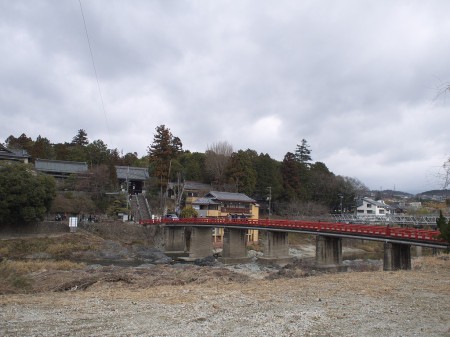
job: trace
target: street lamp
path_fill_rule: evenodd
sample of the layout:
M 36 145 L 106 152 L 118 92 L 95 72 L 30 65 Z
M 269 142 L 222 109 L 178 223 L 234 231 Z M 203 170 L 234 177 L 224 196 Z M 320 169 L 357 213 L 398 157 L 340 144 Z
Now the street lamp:
M 267 187 L 267 188 L 269 191 L 269 195 L 268 199 L 269 203 L 268 209 L 269 213 L 269 221 L 271 217 L 271 202 L 272 192 L 271 187 Z

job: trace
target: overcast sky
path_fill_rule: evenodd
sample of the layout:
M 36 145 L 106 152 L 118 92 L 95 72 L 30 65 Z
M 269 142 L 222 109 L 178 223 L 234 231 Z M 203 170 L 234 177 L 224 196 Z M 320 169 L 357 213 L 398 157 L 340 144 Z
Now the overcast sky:
M 310 146 L 313 161 L 322 161 L 334 174 L 358 178 L 371 189 L 393 189 L 415 193 L 442 187 L 436 175 L 450 153 L 450 92 L 437 95 L 450 81 L 450 1 L 365 1 L 361 0 L 323 1 L 286 0 L 184 1 L 179 0 L 81 1 L 96 71 L 93 65 L 79 0 L 41 1 L 0 0 L 0 143 L 10 135 L 17 137 L 23 133 L 35 140 L 39 134 L 55 143 L 71 141 L 79 129 L 85 129 L 91 142 L 101 138 L 109 147 L 143 156 L 152 142 L 156 126 L 164 124 L 182 141 L 184 150 L 203 152 L 214 143 L 228 141 L 235 150 L 252 149 L 281 161 L 287 152 L 295 152 L 296 146 L 305 138 Z

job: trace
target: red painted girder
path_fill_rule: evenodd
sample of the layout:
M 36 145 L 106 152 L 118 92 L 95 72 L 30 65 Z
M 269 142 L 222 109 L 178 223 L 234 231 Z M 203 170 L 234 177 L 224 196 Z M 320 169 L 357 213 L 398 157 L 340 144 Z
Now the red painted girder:
M 191 224 L 210 224 L 219 225 L 221 224 L 229 226 L 238 225 L 243 225 L 247 227 L 256 227 L 296 229 L 303 229 L 318 232 L 327 232 L 364 234 L 370 236 L 376 236 L 388 238 L 402 238 L 440 242 L 437 237 L 440 233 L 439 231 L 410 228 L 391 227 L 380 225 L 348 224 L 331 222 L 309 221 L 294 220 L 250 219 L 209 218 L 184 218 L 177 220 L 170 219 L 152 220 L 142 220 L 138 223 L 145 225 L 168 223 Z

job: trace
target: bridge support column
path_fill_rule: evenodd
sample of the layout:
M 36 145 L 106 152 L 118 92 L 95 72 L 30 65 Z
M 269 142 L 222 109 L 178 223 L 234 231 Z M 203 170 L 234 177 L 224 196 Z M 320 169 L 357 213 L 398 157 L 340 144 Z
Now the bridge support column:
M 340 271 L 345 271 L 346 267 L 342 265 L 342 239 L 338 237 L 334 237 L 328 236 L 318 235 L 316 241 L 316 266 L 322 269 L 326 269 Z
M 213 246 L 212 245 L 212 227 L 193 227 L 191 232 L 190 247 L 189 258 L 195 259 L 204 258 L 212 255 Z
M 185 233 L 185 227 L 170 227 L 166 226 L 164 229 L 164 250 L 166 255 L 172 257 L 187 256 L 186 250 Z
M 384 245 L 384 254 L 383 269 L 384 271 L 407 270 L 411 270 L 411 254 L 410 249 L 411 245 L 405 244 L 399 244 L 386 242 Z
M 224 228 L 223 245 L 222 258 L 221 256 L 220 261 L 226 264 L 231 264 L 246 263 L 251 259 L 247 257 L 246 240 L 247 230 L 243 229 L 229 228 Z
M 267 264 L 285 265 L 291 262 L 293 258 L 289 256 L 288 236 L 288 232 L 268 231 L 261 231 L 260 242 L 262 246 L 264 255 L 258 259 L 259 262 Z

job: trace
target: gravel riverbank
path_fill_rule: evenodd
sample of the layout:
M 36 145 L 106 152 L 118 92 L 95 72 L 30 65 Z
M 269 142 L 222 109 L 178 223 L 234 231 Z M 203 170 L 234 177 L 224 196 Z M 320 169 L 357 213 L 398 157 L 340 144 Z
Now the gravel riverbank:
M 309 276 L 299 273 L 273 279 L 247 276 L 223 268 L 158 266 L 150 268 L 114 269 L 83 287 L 74 286 L 30 294 L 0 295 L 0 335 L 5 336 L 243 336 L 450 336 L 450 262 L 447 256 L 414 258 L 412 271 L 386 272 L 352 272 Z

